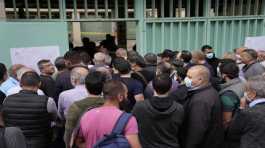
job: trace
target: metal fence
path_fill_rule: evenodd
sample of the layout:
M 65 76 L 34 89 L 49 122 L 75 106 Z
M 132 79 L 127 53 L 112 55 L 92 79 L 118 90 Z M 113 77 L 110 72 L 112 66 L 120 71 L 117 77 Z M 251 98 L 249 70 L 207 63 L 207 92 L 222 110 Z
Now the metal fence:
M 142 53 L 151 52 L 159 52 L 165 48 L 174 49 L 183 49 L 194 50 L 199 48 L 204 44 L 208 44 L 213 45 L 219 55 L 236 47 L 242 46 L 246 36 L 254 36 L 265 35 L 265 1 L 261 0 L 5 0 L 6 21 L 49 21 L 86 22 L 118 22 L 122 21 L 129 22 L 135 22 L 136 32 L 137 47 Z

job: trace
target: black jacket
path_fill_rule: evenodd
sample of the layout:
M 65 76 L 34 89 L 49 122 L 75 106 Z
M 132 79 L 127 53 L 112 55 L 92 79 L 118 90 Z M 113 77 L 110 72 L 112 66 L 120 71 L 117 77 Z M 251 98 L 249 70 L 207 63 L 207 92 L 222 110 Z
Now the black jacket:
M 51 139 L 50 134 L 51 117 L 47 110 L 47 105 L 48 97 L 44 96 L 39 96 L 37 93 L 23 90 L 18 93 L 7 97 L 3 104 L 3 110 L 4 122 L 7 127 L 17 127 L 21 128 L 22 131 L 26 138 L 27 144 L 28 145 L 32 146 L 32 148 L 38 147 L 39 148 L 43 148 L 47 147 Z
M 243 110 L 239 110 L 235 115 L 231 123 L 230 127 L 228 131 L 228 136 L 233 136 L 237 135 L 241 136 L 240 148 L 264 148 L 265 146 L 265 102 L 258 104 L 253 107 Z
M 143 148 L 180 148 L 179 141 L 179 130 L 184 118 L 184 110 L 182 106 L 174 101 L 168 97 L 162 98 L 156 97 L 140 102 L 137 102 L 133 110 L 133 114 L 134 114 L 137 120 L 139 129 L 139 136 L 141 144 Z
M 213 70 L 213 76 L 216 77 L 217 77 L 217 68 L 219 64 L 220 60 L 217 58 L 215 57 L 211 59 L 206 58 L 207 64 L 208 62 L 209 66 L 210 64 Z
M 185 148 L 219 148 L 223 141 L 224 134 L 222 126 L 222 117 L 221 104 L 218 93 L 211 85 L 210 85 L 197 90 L 189 91 L 187 100 L 184 105 L 185 111 L 184 131 L 183 132 L 184 138 L 182 142 Z

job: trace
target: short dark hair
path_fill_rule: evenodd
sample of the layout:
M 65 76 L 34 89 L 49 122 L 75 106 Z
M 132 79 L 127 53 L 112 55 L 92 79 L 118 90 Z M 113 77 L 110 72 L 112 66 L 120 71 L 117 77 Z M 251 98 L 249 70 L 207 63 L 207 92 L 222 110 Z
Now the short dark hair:
M 88 65 L 90 62 L 91 64 L 91 58 L 88 53 L 84 52 L 81 52 L 80 55 L 81 59 L 83 63 L 83 64 Z
M 44 59 L 40 60 L 37 64 L 37 65 L 40 71 L 41 70 L 44 68 L 43 65 L 48 63 L 51 62 L 49 59 Z
M 125 92 L 125 87 L 126 87 L 121 81 L 115 80 L 110 80 L 106 82 L 103 87 L 103 94 L 105 99 L 114 99 L 118 96 L 117 95 Z
M 161 57 L 164 58 L 169 57 L 167 58 L 173 59 L 175 55 L 175 54 L 172 50 L 168 49 L 166 49 L 161 53 Z
M 207 49 L 214 49 L 209 45 L 205 45 L 201 47 L 201 51 L 203 52 Z
M 176 67 L 177 75 L 183 80 L 184 80 L 187 74 L 187 69 L 183 67 Z
M 64 56 L 65 61 L 66 60 L 69 60 L 70 61 L 72 65 L 80 64 L 82 61 L 81 60 L 80 53 L 77 51 L 72 50 L 67 52 L 66 52 Z
M 171 88 L 172 84 L 172 80 L 168 74 L 162 74 L 157 76 L 156 76 L 152 82 L 154 90 L 159 94 L 164 94 L 168 92 Z
M 145 67 L 146 65 L 144 58 L 140 55 L 138 54 L 134 54 L 136 55 L 128 56 L 128 61 L 131 63 L 133 63 L 141 67 Z
M 172 67 L 171 67 L 170 63 L 164 62 L 162 62 L 158 64 L 157 67 L 157 71 L 158 69 L 161 73 L 165 74 L 169 74 L 170 75 L 172 71 Z
M 62 57 L 57 57 L 55 61 L 55 68 L 56 66 L 57 70 L 61 71 L 59 70 L 62 70 L 66 68 L 66 64 L 64 58 Z
M 40 77 L 36 72 L 30 71 L 25 73 L 24 73 L 21 78 L 20 84 L 23 86 L 27 86 L 36 87 L 36 86 L 38 87 L 41 81 L 40 82 Z
M 128 74 L 131 70 L 131 66 L 129 62 L 123 58 L 117 57 L 119 58 L 116 58 L 113 62 L 113 64 L 114 68 L 118 70 L 120 74 Z
M 156 65 L 157 63 L 157 55 L 153 53 L 147 53 L 144 57 L 144 58 L 146 62 L 146 64 Z
M 236 63 L 237 62 L 235 62 L 229 61 L 231 62 L 227 62 L 221 63 L 222 64 L 218 67 L 220 67 L 220 70 L 221 74 L 225 74 L 231 79 L 237 78 L 239 75 L 239 68 Z
M 86 88 L 90 94 L 96 95 L 100 95 L 102 91 L 104 82 L 105 82 L 105 77 L 102 73 L 95 71 L 96 72 L 92 72 L 88 74 L 85 80 L 85 84 Z
M 3 81 L 6 74 L 7 74 L 7 70 L 6 66 L 2 63 L 0 63 L 0 81 Z
M 183 59 L 183 62 L 188 63 L 189 63 L 192 58 L 192 53 L 191 52 L 186 50 L 182 50 L 181 53 L 181 59 Z
M 253 58 L 251 59 L 257 59 L 258 57 L 258 53 L 253 49 L 246 49 L 242 52 L 245 52 Z

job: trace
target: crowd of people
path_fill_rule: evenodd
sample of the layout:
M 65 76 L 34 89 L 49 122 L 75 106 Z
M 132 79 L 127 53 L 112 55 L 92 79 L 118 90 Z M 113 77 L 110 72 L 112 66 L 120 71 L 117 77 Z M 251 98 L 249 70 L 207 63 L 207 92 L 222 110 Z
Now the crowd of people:
M 111 45 L 111 42 L 103 41 L 98 49 L 87 39 L 83 39 L 86 43 L 84 47 L 78 47 L 70 50 L 62 57 L 58 57 L 54 62 L 47 59 L 41 59 L 36 63 L 39 72 L 24 65 L 16 64 L 7 69 L 4 63 L 0 63 L 0 100 L 1 104 L 0 117 L 0 148 L 72 148 L 76 147 L 83 148 L 117 147 L 148 148 L 263 148 L 265 141 L 265 74 L 264 53 L 245 48 L 238 48 L 231 52 L 226 53 L 222 58 L 216 58 L 213 47 L 206 45 L 196 51 L 173 51 L 166 48 L 161 54 L 148 53 L 143 56 L 133 50 L 128 50 Z

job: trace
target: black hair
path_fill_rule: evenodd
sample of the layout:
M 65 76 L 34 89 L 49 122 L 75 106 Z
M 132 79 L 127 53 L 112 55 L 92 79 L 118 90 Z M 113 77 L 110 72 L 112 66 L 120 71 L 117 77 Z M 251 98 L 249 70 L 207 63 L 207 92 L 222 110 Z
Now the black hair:
M 123 58 L 117 57 L 119 58 L 114 59 L 113 64 L 114 68 L 118 70 L 120 74 L 128 74 L 131 70 L 131 66 L 129 62 Z
M 65 60 L 69 60 L 70 61 L 72 65 L 79 64 L 81 63 L 81 59 L 80 54 L 78 51 L 71 50 L 73 51 L 69 51 L 65 53 L 64 58 Z
M 102 73 L 95 71 L 96 72 L 92 72 L 88 74 L 85 80 L 85 84 L 86 88 L 90 94 L 96 95 L 100 95 L 102 91 L 103 87 L 103 85 L 106 79 L 104 75 Z
M 88 46 L 90 41 L 91 40 L 87 37 L 83 37 L 82 40 L 83 46 Z
M 153 53 L 147 53 L 144 57 L 144 58 L 146 62 L 146 64 L 156 65 L 157 63 L 157 55 Z
M 164 94 L 168 92 L 171 88 L 172 84 L 172 80 L 168 74 L 162 74 L 157 76 L 156 76 L 152 82 L 154 90 L 159 94 Z
M 60 71 L 66 68 L 66 64 L 64 58 L 62 57 L 57 57 L 55 61 L 55 67 L 56 67 L 58 71 Z
M 105 84 L 104 82 L 103 91 L 104 99 L 118 99 L 116 98 L 117 96 L 118 95 L 125 92 L 126 87 L 121 81 L 115 80 L 111 80 L 107 81 Z
M 257 59 L 258 57 L 258 56 L 257 52 L 253 49 L 246 49 L 242 52 L 245 52 L 251 56 L 253 60 L 254 59 Z
M 162 62 L 157 65 L 157 70 L 164 74 L 169 74 L 170 75 L 172 71 L 172 67 L 171 67 L 170 63 L 164 62 Z
M 44 59 L 40 60 L 37 64 L 37 65 L 40 71 L 41 70 L 44 68 L 43 65 L 48 63 L 52 61 L 49 60 L 47 59 Z
M 20 83 L 22 86 L 25 86 L 38 87 L 40 83 L 40 77 L 36 72 L 30 71 L 28 72 L 26 72 L 22 75 Z
M 239 75 L 239 68 L 236 63 L 237 62 L 223 62 L 225 63 L 221 63 L 220 67 L 219 65 L 221 74 L 225 74 L 231 79 L 237 78 Z
M 0 81 L 3 81 L 6 74 L 7 74 L 7 70 L 6 66 L 2 63 L 0 63 Z
M 192 57 L 192 53 L 190 51 L 186 50 L 182 50 L 181 53 L 181 59 L 183 59 L 183 62 L 188 63 L 191 61 Z
M 87 65 L 91 63 L 92 63 L 91 59 L 87 52 L 81 52 L 80 55 L 81 59 L 83 64 Z
M 201 47 L 201 51 L 203 52 L 207 49 L 214 49 L 209 45 L 205 45 Z
M 182 79 L 180 80 L 184 80 L 187 74 L 187 69 L 183 67 L 176 67 L 177 75 Z
M 131 63 L 133 63 L 141 67 L 145 67 L 146 65 L 144 58 L 138 54 L 134 54 L 136 55 L 128 56 L 128 61 Z

